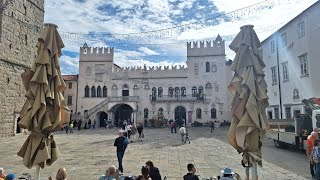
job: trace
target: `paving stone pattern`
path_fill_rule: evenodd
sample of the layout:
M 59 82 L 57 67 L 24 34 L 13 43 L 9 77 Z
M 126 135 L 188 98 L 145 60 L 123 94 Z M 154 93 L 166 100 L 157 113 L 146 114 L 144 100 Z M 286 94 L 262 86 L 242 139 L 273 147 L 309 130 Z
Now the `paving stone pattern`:
M 244 170 L 240 164 L 241 156 L 228 144 L 218 139 L 213 135 L 203 132 L 207 130 L 203 128 L 193 128 L 189 130 L 191 144 L 181 144 L 180 134 L 171 134 L 168 129 L 145 129 L 145 138 L 143 142 L 130 143 L 124 157 L 124 175 L 136 175 L 140 174 L 140 170 L 146 161 L 151 160 L 160 170 L 163 177 L 166 176 L 168 180 L 181 180 L 183 176 L 187 171 L 186 166 L 189 162 L 195 164 L 197 171 L 201 178 L 220 175 L 220 170 L 227 166 L 232 167 L 234 171 L 239 173 L 244 180 Z M 74 134 L 66 134 L 63 132 L 58 132 L 55 137 L 61 152 L 59 160 L 51 166 L 47 167 L 41 171 L 42 179 L 45 180 L 49 175 L 54 176 L 59 167 L 66 167 L 68 171 L 70 180 L 93 180 L 98 179 L 100 175 L 104 173 L 108 166 L 113 164 L 117 166 L 117 161 L 115 151 L 115 147 L 113 147 L 114 140 L 117 136 L 117 130 L 101 129 L 76 131 L 75 129 Z M 0 149 L 0 165 L 9 171 L 19 174 L 26 172 L 30 173 L 34 176 L 35 168 L 28 170 L 22 164 L 22 158 L 15 155 L 27 137 L 26 135 L 19 135 L 14 137 L 0 138 L 2 146 Z M 259 169 L 260 179 L 265 180 L 302 180 L 306 178 L 285 169 L 274 164 L 264 161 L 264 167 Z

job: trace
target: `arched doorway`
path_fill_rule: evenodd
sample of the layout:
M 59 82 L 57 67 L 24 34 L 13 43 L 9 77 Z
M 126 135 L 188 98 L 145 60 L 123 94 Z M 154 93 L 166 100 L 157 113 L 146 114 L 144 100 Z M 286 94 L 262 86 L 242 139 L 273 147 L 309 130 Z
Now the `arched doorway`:
M 178 121 L 184 120 L 184 121 L 185 126 L 187 121 L 186 118 L 186 110 L 183 106 L 179 106 L 175 108 L 175 120 Z M 180 125 L 182 125 L 183 122 L 182 121 Z
M 124 104 L 120 105 L 117 109 L 116 107 L 115 116 L 114 124 L 117 126 L 121 125 L 125 119 L 127 122 L 129 119 L 132 123 L 131 115 L 132 117 L 133 110 L 130 106 L 126 104 Z
M 108 120 L 108 114 L 104 112 L 101 112 L 99 118 L 100 123 L 99 127 L 106 127 L 106 121 L 104 120 Z

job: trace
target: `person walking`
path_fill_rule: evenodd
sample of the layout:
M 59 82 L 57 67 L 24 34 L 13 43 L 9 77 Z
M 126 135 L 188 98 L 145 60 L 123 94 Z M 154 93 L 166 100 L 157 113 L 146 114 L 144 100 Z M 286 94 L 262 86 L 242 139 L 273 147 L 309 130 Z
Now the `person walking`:
M 310 159 L 310 156 L 312 152 L 314 147 L 314 143 L 317 138 L 318 140 L 318 135 L 317 133 L 313 131 L 311 134 L 312 135 L 309 135 L 307 140 L 306 143 L 306 154 L 308 159 Z M 314 173 L 315 167 L 313 163 L 309 162 L 310 166 L 310 170 L 312 178 L 315 178 L 315 171 Z
M 196 169 L 193 164 L 189 164 L 187 165 L 188 173 L 182 178 L 185 180 L 199 180 L 199 178 L 196 174 L 195 176 Z
M 93 120 L 93 129 L 95 129 L 96 124 L 96 120 Z
M 137 138 L 136 138 L 138 133 L 137 130 L 137 128 L 135 124 L 133 124 L 131 128 L 131 135 L 132 137 L 131 142 L 135 142 Z
M 138 133 L 139 135 L 138 140 L 142 141 L 143 135 L 144 137 L 143 132 L 143 126 L 144 125 L 140 124 L 139 125 L 137 128 Z
M 92 123 L 91 119 L 89 119 L 88 124 L 88 129 L 91 129 L 91 125 Z
M 210 133 L 213 134 L 215 126 L 214 122 L 212 121 L 210 121 Z
M 124 136 L 123 137 L 124 132 L 120 130 L 118 133 L 119 137 L 115 139 L 114 145 L 116 148 L 118 163 L 118 168 L 121 173 L 123 173 L 123 166 L 122 162 L 126 148 L 127 148 L 128 142 Z
M 314 158 L 312 159 L 317 161 L 314 161 L 315 165 L 315 178 L 316 180 L 320 180 L 320 161 L 319 163 L 320 157 L 320 140 L 318 139 L 316 139 L 314 143 L 313 154 L 312 156 L 316 156 L 311 158 Z
M 132 128 L 131 124 L 127 124 L 126 129 L 128 139 L 130 139 L 131 135 L 131 128 Z
M 72 121 L 69 123 L 70 133 L 73 133 L 74 123 Z
M 189 134 L 187 128 L 186 131 L 184 144 L 185 143 L 188 141 L 190 145 L 190 143 Z
M 186 135 L 186 129 L 183 125 L 179 130 L 180 136 L 181 134 L 181 139 L 182 143 L 186 143 L 185 142 L 184 136 Z
M 82 120 L 80 119 L 77 124 L 78 126 L 78 131 L 80 131 L 81 130 Z

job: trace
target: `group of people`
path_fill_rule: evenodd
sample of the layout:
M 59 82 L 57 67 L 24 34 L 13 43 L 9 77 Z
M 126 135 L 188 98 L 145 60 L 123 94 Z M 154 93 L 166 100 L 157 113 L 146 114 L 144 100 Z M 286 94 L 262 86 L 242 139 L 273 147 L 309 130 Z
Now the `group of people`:
M 24 174 L 22 177 L 17 178 L 17 176 L 15 174 L 11 173 L 7 174 L 5 173 L 3 168 L 0 168 L 0 180 L 9 180 L 26 179 L 31 179 L 31 177 L 29 174 L 26 178 Z M 60 168 L 57 172 L 56 176 L 57 177 L 53 178 L 51 176 L 47 179 L 52 180 L 68 180 L 67 177 L 67 172 L 66 168 Z
M 65 127 L 66 133 L 71 132 L 69 133 L 73 133 L 73 129 L 76 128 L 77 128 L 79 132 L 80 131 L 82 127 L 83 122 L 80 118 L 79 120 L 70 120 L 70 121 Z M 86 129 L 91 129 L 91 128 L 95 129 L 96 127 L 96 120 L 91 121 L 91 119 L 87 120 L 89 121 L 85 120 L 84 123 L 84 124 L 83 128 Z

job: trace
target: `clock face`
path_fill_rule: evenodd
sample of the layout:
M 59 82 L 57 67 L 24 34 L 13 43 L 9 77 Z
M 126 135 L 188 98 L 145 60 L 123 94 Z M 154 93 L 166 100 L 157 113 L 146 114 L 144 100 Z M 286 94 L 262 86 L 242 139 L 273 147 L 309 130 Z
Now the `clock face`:
M 89 76 L 92 74 L 92 68 L 89 66 L 87 66 L 86 69 L 86 75 Z

